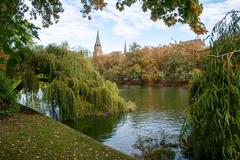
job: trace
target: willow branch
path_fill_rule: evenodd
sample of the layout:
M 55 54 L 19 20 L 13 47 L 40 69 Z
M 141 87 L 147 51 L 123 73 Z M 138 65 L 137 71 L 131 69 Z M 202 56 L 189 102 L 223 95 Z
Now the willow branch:
M 236 50 L 234 50 L 234 51 L 223 54 L 219 55 L 207 55 L 207 56 L 215 58 L 221 58 L 225 56 L 232 55 L 230 54 L 240 53 L 240 49 Z

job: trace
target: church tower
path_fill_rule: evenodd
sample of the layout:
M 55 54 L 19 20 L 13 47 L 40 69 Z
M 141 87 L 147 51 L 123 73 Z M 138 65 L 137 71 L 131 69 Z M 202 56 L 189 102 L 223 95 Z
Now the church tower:
M 124 54 L 128 53 L 127 52 L 126 42 L 125 40 L 124 47 Z
M 95 41 L 95 43 L 93 56 L 96 56 L 103 55 L 102 48 L 100 41 L 99 35 L 99 31 L 97 31 L 96 43 Z

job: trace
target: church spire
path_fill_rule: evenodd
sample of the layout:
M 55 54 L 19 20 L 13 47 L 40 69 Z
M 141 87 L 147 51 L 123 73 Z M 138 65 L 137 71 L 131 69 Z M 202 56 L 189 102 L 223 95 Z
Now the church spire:
M 126 42 L 125 40 L 124 47 L 124 54 L 128 53 L 127 52 Z
M 100 44 L 99 31 L 100 30 L 97 30 L 97 34 L 96 43 Z
M 103 55 L 102 48 L 100 41 L 99 30 L 97 30 L 97 34 L 96 41 L 95 43 L 93 56 Z

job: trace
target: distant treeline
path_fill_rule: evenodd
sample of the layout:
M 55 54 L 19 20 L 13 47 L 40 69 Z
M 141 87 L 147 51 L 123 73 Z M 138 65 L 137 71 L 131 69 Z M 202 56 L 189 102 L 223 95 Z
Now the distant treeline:
M 207 53 L 206 48 L 204 42 L 199 39 L 189 41 L 176 43 L 158 47 L 142 47 L 134 42 L 130 47 L 130 51 L 128 53 L 122 54 L 118 52 L 113 52 L 109 54 L 102 56 L 95 56 L 92 60 L 95 66 L 104 77 L 109 80 L 117 82 L 138 81 L 145 83 L 156 83 L 162 80 L 175 81 L 182 81 L 189 80 L 197 73 L 202 69 L 203 65 L 203 55 Z

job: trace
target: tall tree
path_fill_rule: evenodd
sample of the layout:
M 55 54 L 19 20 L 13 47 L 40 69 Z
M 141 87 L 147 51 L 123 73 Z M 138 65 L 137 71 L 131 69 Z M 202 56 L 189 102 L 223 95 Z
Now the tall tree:
M 46 105 L 55 106 L 59 106 L 61 118 L 63 120 L 71 120 L 88 115 L 105 114 L 112 114 L 126 111 L 129 109 L 127 103 L 119 95 L 117 86 L 109 81 L 104 80 L 100 74 L 94 68 L 88 59 L 84 55 L 77 52 L 71 51 L 64 44 L 60 46 L 50 45 L 47 48 L 37 47 L 33 49 L 26 48 L 22 49 L 17 52 L 18 56 L 11 56 L 8 62 L 7 69 L 8 74 L 17 79 L 23 82 L 23 86 L 26 92 L 33 94 L 38 93 L 39 89 L 42 91 L 44 97 L 43 101 Z
M 227 160 L 232 159 L 236 160 L 240 159 L 240 106 L 239 108 L 240 100 L 240 71 L 239 67 L 240 57 L 240 11 L 233 11 L 228 13 L 219 23 L 217 23 L 213 29 L 211 36 L 212 41 L 210 54 L 207 59 L 207 65 L 205 65 L 204 70 L 194 81 L 191 88 L 190 101 L 190 105 L 186 122 L 183 127 L 181 138 L 184 145 L 193 158 L 194 159 L 208 159 Z
M 16 49 L 23 47 L 27 43 L 33 38 L 39 38 L 37 33 L 39 28 L 35 26 L 35 25 L 31 23 L 25 18 L 26 14 L 30 14 L 31 19 L 37 19 L 38 16 L 42 18 L 42 23 L 43 27 L 47 27 L 55 22 L 57 22 L 59 18 L 59 13 L 63 12 L 63 10 L 61 2 L 57 0 L 30 0 L 31 4 L 27 4 L 25 0 L 2 0 L 0 3 L 0 29 L 1 27 L 0 34 L 0 49 L 1 49 L 8 53 L 12 52 Z

